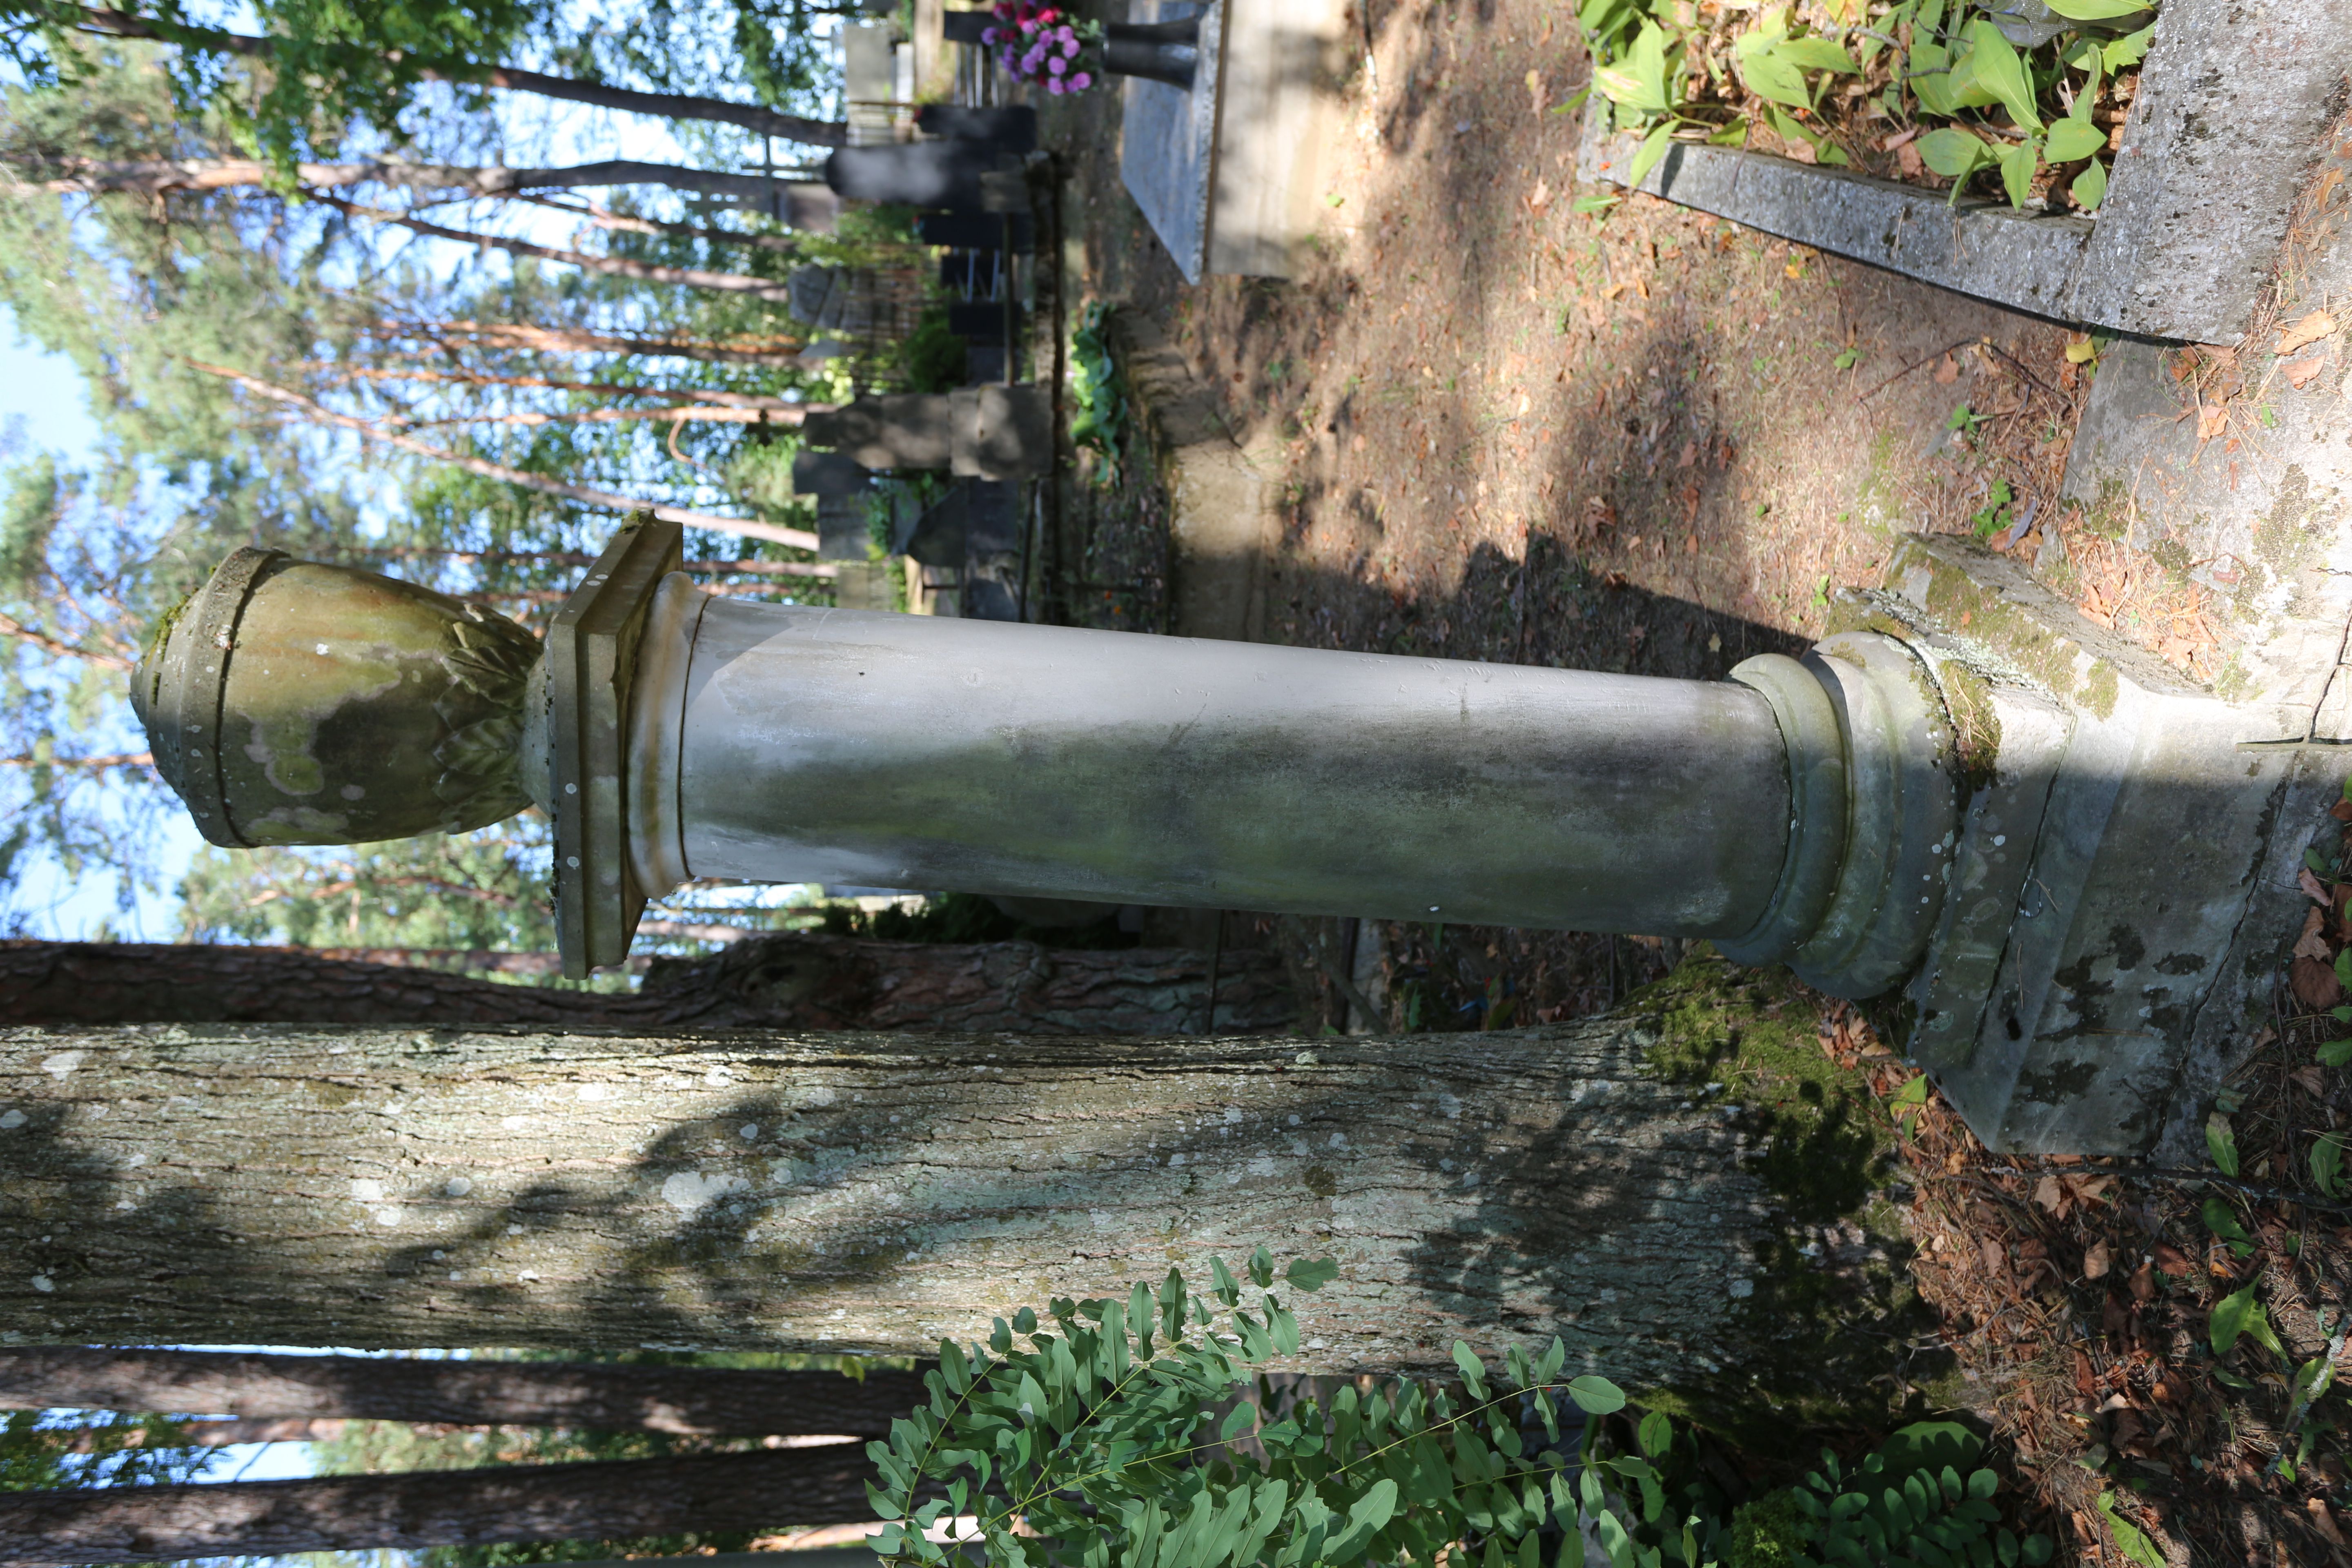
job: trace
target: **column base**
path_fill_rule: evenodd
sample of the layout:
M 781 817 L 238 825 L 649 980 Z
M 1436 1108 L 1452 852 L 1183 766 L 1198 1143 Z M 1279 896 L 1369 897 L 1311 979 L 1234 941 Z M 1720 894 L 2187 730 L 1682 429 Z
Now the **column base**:
M 1874 631 L 1902 639 L 1932 668 L 1951 717 L 1966 790 L 1947 895 L 1905 998 L 1913 1013 L 1907 1047 L 1989 1148 L 2011 1152 L 2194 1158 L 2204 1101 L 2249 1047 L 2295 930 L 2299 870 L 2352 760 L 2343 749 L 2279 742 L 2268 711 L 2228 703 L 2076 611 L 2011 563 L 1959 536 L 1914 536 L 1898 546 L 1881 591 L 1845 595 L 1832 611 L 1832 631 Z

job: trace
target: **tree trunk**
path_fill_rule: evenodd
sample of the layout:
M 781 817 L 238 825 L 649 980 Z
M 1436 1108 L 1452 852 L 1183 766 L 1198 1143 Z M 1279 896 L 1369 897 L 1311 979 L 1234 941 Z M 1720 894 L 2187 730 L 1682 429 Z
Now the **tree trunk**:
M 614 1538 L 682 1531 L 755 1531 L 798 1525 L 853 1522 L 875 1518 L 864 1489 L 872 1470 L 855 1444 L 767 1451 L 638 1460 L 513 1466 L 291 1480 L 104 1488 L 0 1494 L 0 1565 L 113 1563 L 224 1556 L 267 1556 L 305 1552 Z
M 417 75 L 426 80 L 481 81 L 497 88 L 669 119 L 697 119 L 735 124 L 762 135 L 771 135 L 814 145 L 846 146 L 848 131 L 845 122 L 814 121 L 750 105 L 697 96 L 638 91 L 492 64 L 476 70 L 424 68 Z M 274 42 L 268 38 L 178 24 L 161 29 L 145 18 L 98 6 L 80 13 L 86 29 L 119 37 L 159 39 L 198 48 L 257 58 L 274 58 Z
M 541 376 L 509 375 L 483 372 L 441 371 L 417 367 L 398 368 L 352 366 L 314 362 L 305 368 L 335 377 L 403 383 L 513 387 L 562 391 L 613 397 L 656 397 L 698 402 L 741 409 L 766 410 L 803 416 L 810 412 L 830 412 L 835 405 L 788 400 L 779 396 L 690 386 L 666 387 L 614 383 L 581 382 Z M 452 559 L 478 559 L 495 553 L 503 559 L 523 559 L 523 552 L 475 552 L 446 551 L 437 552 Z M 554 559 L 548 552 L 536 552 L 531 559 Z M 579 556 L 579 562 L 593 561 L 594 556 Z
M 838 1435 L 876 1438 L 924 1396 L 919 1373 L 875 1371 L 861 1382 L 837 1373 L 494 1360 L 447 1361 L 49 1346 L 0 1348 L 0 1409 L 85 1408 L 121 1412 L 179 1411 L 233 1415 L 244 1420 L 216 1424 L 229 1429 L 260 1425 L 257 1418 L 355 1418 L 441 1425 L 552 1426 L 600 1431 L 646 1430 L 706 1436 Z
M 771 302 L 790 305 L 790 284 L 772 279 L 698 268 L 675 268 L 545 246 L 510 237 L 452 228 L 403 214 L 370 207 L 331 196 L 320 196 L 319 200 L 350 216 L 392 224 L 417 233 L 481 247 L 497 247 L 517 255 L 550 260 L 609 276 L 745 295 Z
M 13 1030 L 0 1046 L 0 1340 L 48 1342 L 729 1348 L 915 1353 L 988 1333 L 992 1316 L 1054 1293 L 1086 1296 L 1251 1252 L 1337 1257 L 1339 1279 L 1298 1307 L 1308 1368 L 1443 1369 L 1456 1337 L 1493 1352 L 1564 1339 L 1573 1365 L 1703 1402 L 1814 1404 L 1887 1395 L 1919 1324 L 1902 1316 L 1904 1233 L 1878 1194 L 1891 1142 L 1875 1100 L 1822 1064 L 1816 999 L 1779 979 L 1779 1002 L 1759 1007 L 1755 978 L 1712 959 L 1647 992 L 1643 1013 L 1527 1031 L 1304 1041 L 753 1035 L 692 1039 L 257 1026 Z
M 1072 1035 L 1202 1032 L 1207 1026 L 1208 955 L 1171 950 L 1048 951 L 1031 943 L 937 944 L 782 933 L 741 942 L 707 958 L 656 960 L 635 995 L 500 984 L 434 969 L 335 959 L 300 949 L 194 944 L 0 942 L 0 1016 L 19 1023 L 400 1023 L 657 1029 L 835 1028 Z M 1218 958 L 1216 1028 L 1241 1033 L 1286 1026 L 1297 1016 L 1297 1005 L 1275 954 L 1242 949 Z
M 310 188 L 374 184 L 432 192 L 464 192 L 476 196 L 504 197 L 538 190 L 650 185 L 735 197 L 765 210 L 781 209 L 793 227 L 817 226 L 831 219 L 835 203 L 828 188 L 812 183 L 631 160 L 608 160 L 588 164 L 544 168 L 413 164 L 397 162 L 298 163 L 295 181 Z M 19 192 L 160 194 L 265 186 L 275 173 L 271 165 L 259 160 L 226 159 L 110 160 L 71 158 L 23 170 Z M 720 238 L 740 240 L 753 237 L 713 231 Z M 790 222 L 794 216 L 815 223 Z
M 719 342 L 608 333 L 575 327 L 551 327 L 525 323 L 454 321 L 436 323 L 383 323 L 391 332 L 428 337 L 441 351 L 455 352 L 450 337 L 469 338 L 487 347 L 551 353 L 595 353 L 690 359 L 701 362 L 777 367 L 795 364 L 805 345 L 794 337 L 761 342 Z
M 361 417 L 338 412 L 306 395 L 236 369 L 188 359 L 182 362 L 199 371 L 230 380 L 259 395 L 295 408 L 320 423 L 352 430 L 368 439 L 520 488 L 625 512 L 648 511 L 659 519 L 704 529 L 769 540 L 790 547 L 814 552 L 820 545 L 816 532 L 648 503 L 612 492 L 573 484 L 433 446 L 387 429 Z

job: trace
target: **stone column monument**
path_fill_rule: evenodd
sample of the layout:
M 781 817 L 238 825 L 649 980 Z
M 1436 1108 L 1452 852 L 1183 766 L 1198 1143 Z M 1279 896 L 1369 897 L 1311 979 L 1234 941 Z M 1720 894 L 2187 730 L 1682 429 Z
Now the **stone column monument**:
M 2243 747 L 2244 716 L 2088 629 L 2027 581 L 1947 540 L 1913 541 L 1897 558 L 1890 593 L 1850 603 L 1847 626 L 1799 659 L 1765 655 L 1713 683 L 730 601 L 703 595 L 679 572 L 679 530 L 648 521 L 624 529 L 558 616 L 544 647 L 499 616 L 407 584 L 241 550 L 171 621 L 133 678 L 161 771 L 219 845 L 345 842 L 483 825 L 534 802 L 555 821 L 557 909 L 567 973 L 622 961 L 645 902 L 691 878 L 826 882 L 1708 938 L 1742 963 L 1783 963 L 1829 994 L 1865 998 L 1909 982 L 1912 1049 L 1995 1146 L 2104 1152 L 2146 1148 L 2203 1076 L 2218 1071 L 2263 968 L 2259 895 L 2292 877 L 2341 766 L 2299 747 Z

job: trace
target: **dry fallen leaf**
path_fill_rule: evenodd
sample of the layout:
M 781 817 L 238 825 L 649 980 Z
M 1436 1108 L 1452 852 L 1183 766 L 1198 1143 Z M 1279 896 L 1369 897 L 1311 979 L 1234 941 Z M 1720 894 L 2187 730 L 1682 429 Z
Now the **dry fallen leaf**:
M 2300 869 L 2297 879 L 2298 888 L 2315 904 L 2326 906 L 2331 902 L 2330 896 L 2313 870 L 2307 865 Z
M 2043 1175 L 2033 1192 L 2033 1203 L 2053 1214 L 2059 1214 L 2066 1205 L 2067 1195 L 2057 1177 L 2053 1175 Z
M 1915 178 L 1919 176 L 1925 172 L 1925 164 L 1915 144 L 1906 142 L 1895 150 L 1898 166 L 1905 175 Z
M 2325 355 L 2313 354 L 2284 363 L 2279 368 L 2294 389 L 2301 389 L 2320 374 L 2325 367 Z
M 2228 417 L 2227 405 L 2222 403 L 2203 403 L 2198 406 L 2198 437 L 2200 443 L 2211 439 L 2225 428 Z
M 2296 999 L 2314 1011 L 2325 1010 L 2339 1004 L 2343 997 L 2343 987 L 2336 978 L 2332 964 L 2300 953 L 2293 960 L 2290 970 L 2290 988 Z
M 1696 459 L 1697 448 L 1696 442 L 1686 442 L 1681 450 L 1675 466 L 1679 468 L 1686 468 L 1692 466 Z
M 2092 1245 L 2084 1253 L 2083 1269 L 2085 1280 L 2095 1280 L 2106 1276 L 2112 1264 L 2109 1246 L 2104 1239 Z
M 2326 1092 L 2324 1075 L 2317 1066 L 2308 1065 L 2290 1073 L 2289 1077 L 2312 1095 L 2324 1098 Z
M 2187 1279 L 2194 1274 L 2195 1267 L 2188 1256 L 2168 1243 L 2159 1242 L 2153 1250 L 2154 1265 L 2164 1272 L 2178 1278 Z
M 2152 1262 L 2145 1262 L 2127 1279 L 2127 1289 L 2134 1300 L 2143 1304 L 2152 1300 L 2156 1293 Z
M 1526 200 L 1531 213 L 1539 215 L 1550 202 L 1551 195 L 1546 180 L 1540 178 Z
M 2313 1497 L 2305 1504 L 2314 1529 L 2333 1545 L 2342 1548 L 2347 1544 L 2347 1537 L 2336 1521 L 2326 1500 L 2320 1497 Z
M 2325 963 L 2333 957 L 2323 931 L 2326 917 L 2320 909 L 2307 910 L 2305 923 L 2294 951 L 2294 957 L 2310 959 Z
M 2337 331 L 2337 322 L 2326 310 L 2313 310 L 2282 330 L 2274 349 L 2275 353 L 2283 357 L 2332 335 Z
M 1979 1243 L 1979 1251 L 1984 1266 L 1990 1271 L 1999 1273 L 2003 1270 L 2006 1261 L 2006 1253 L 1998 1240 L 1988 1238 Z

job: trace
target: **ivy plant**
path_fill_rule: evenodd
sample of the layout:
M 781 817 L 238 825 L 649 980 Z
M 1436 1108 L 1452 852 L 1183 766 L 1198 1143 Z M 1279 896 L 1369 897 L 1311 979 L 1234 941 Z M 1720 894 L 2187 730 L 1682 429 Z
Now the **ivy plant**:
M 1810 7 L 1775 3 L 1754 10 L 1705 0 L 1582 0 L 1578 17 L 1596 61 L 1591 88 L 1612 106 L 1617 130 L 1646 132 L 1626 182 L 1636 184 L 1676 139 L 1740 145 L 1757 120 L 1822 164 L 1850 164 L 1832 121 L 1860 112 L 1929 129 L 1916 137 L 1918 159 L 1959 194 L 1979 173 L 1995 175 L 2013 205 L 2024 206 L 2043 170 L 2072 170 L 2065 187 L 2077 208 L 2095 211 L 2106 193 L 2108 133 L 2092 120 L 2105 85 L 2144 58 L 2154 35 L 2153 5 L 2141 0 L 1835 0 Z
M 1626 1410 L 1625 1393 L 1597 1374 L 1568 1375 L 1559 1340 L 1533 1358 L 1515 1346 L 1494 1367 L 1457 1342 L 1454 1383 L 1343 1383 L 1326 1399 L 1284 1396 L 1256 1368 L 1300 1350 L 1299 1322 L 1278 1291 L 1273 1258 L 1260 1247 L 1238 1278 L 1219 1259 L 1208 1292 L 1194 1293 L 1173 1268 L 1156 1289 L 1138 1281 L 1124 1298 L 1055 1300 L 995 1320 L 987 1345 L 942 1343 L 926 1401 L 866 1449 L 880 1477 L 868 1489 L 885 1526 L 872 1544 L 890 1563 L 936 1568 L 975 1546 L 991 1568 L 1292 1568 L 1446 1562 L 1478 1568 L 1580 1568 L 1591 1542 L 1618 1568 L 1694 1568 L 1738 1561 L 1813 1568 L 1906 1564 L 1991 1568 L 2046 1561 L 2048 1542 L 2000 1530 L 1992 1471 L 1969 1468 L 1975 1438 L 1949 1425 L 1908 1428 L 1849 1473 L 1831 1455 L 1805 1486 L 1757 1500 L 1729 1518 L 1689 1457 L 1695 1439 L 1660 1411 L 1643 1415 L 1621 1452 L 1597 1420 Z M 1284 1289 L 1311 1293 L 1338 1273 L 1327 1259 L 1293 1261 L 1279 1272 Z M 932 1538 L 950 1519 L 969 1521 L 977 1536 L 956 1545 Z

